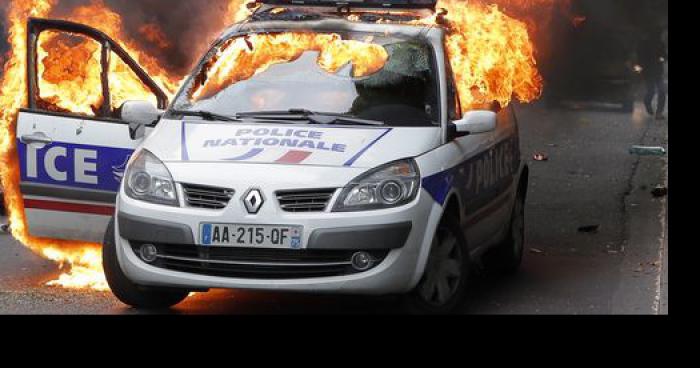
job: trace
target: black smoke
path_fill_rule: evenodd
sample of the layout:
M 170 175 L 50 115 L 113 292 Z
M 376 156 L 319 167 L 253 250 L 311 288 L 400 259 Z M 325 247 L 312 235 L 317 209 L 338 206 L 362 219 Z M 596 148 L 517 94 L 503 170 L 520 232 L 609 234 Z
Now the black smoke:
M 547 44 L 539 47 L 545 56 L 540 64 L 546 77 L 555 81 L 561 73 L 572 73 L 571 68 L 564 66 L 577 59 L 580 65 L 586 65 L 580 58 L 588 59 L 599 65 L 609 64 L 614 67 L 620 63 L 620 59 L 634 59 L 632 52 L 644 33 L 652 29 L 668 27 L 668 0 L 572 0 L 572 13 L 586 18 L 586 22 L 575 28 L 571 21 L 571 14 L 553 13 L 550 29 L 540 31 L 552 36 L 547 38 Z M 176 74 L 185 75 L 206 50 L 213 39 L 230 24 L 231 20 L 224 17 L 226 8 L 230 0 L 104 0 L 105 4 L 121 14 L 128 36 L 136 41 L 152 55 L 163 62 L 163 66 Z M 163 49 L 147 41 L 138 31 L 144 24 L 158 24 L 171 46 Z M 9 2 L 2 0 L 0 4 L 0 55 L 5 55 L 8 49 L 6 29 L 5 12 Z M 53 16 L 68 15 L 75 7 L 89 4 L 92 0 L 59 0 Z M 555 12 L 561 8 L 555 7 Z
M 653 31 L 659 39 L 668 27 L 668 0 L 573 0 L 571 11 L 581 22 L 571 22 L 571 18 L 563 15 L 555 16 L 550 27 L 552 36 L 549 57 L 540 61 L 540 67 L 545 79 L 545 100 L 555 106 L 561 101 L 572 100 L 621 103 L 624 109 L 634 100 L 642 78 L 632 69 L 637 62 L 637 48 L 643 38 Z
M 231 24 L 233 20 L 225 18 L 226 10 L 230 0 L 209 0 L 205 1 L 191 0 L 106 0 L 105 4 L 123 16 L 124 28 L 133 40 L 144 40 L 143 34 L 139 34 L 139 29 L 146 24 L 153 24 L 158 26 L 171 46 L 163 50 L 154 43 L 142 42 L 142 46 L 158 59 L 163 61 L 165 66 L 174 73 L 181 75 L 187 74 L 192 66 L 205 52 L 216 37 Z

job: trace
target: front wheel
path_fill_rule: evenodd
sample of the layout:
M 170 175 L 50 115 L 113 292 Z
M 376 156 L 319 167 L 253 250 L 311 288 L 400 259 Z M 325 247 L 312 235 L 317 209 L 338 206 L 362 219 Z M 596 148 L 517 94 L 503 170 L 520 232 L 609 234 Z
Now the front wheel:
M 469 253 L 465 239 L 458 222 L 453 219 L 444 219 L 438 229 L 434 237 L 425 271 L 423 277 L 415 289 L 405 297 L 405 306 L 409 312 L 433 314 L 442 314 L 452 312 L 459 304 L 463 298 L 465 293 L 470 271 Z
M 114 295 L 122 302 L 128 305 L 136 308 L 151 309 L 162 309 L 169 308 L 183 301 L 189 295 L 189 291 L 178 289 L 170 289 L 151 287 L 146 287 L 137 285 L 127 278 L 123 272 L 117 258 L 117 246 L 115 240 L 114 218 L 113 217 L 108 226 L 103 243 L 103 267 L 107 282 Z

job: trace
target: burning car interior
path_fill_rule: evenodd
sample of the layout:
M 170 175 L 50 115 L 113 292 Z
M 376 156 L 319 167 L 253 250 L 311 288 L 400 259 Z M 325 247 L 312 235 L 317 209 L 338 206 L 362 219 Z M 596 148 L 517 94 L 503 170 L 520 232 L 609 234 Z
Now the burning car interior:
M 167 105 L 168 99 L 158 86 L 128 54 L 120 45 L 101 32 L 77 23 L 36 19 L 30 19 L 28 25 L 29 30 L 28 55 L 28 93 L 29 109 L 37 109 L 59 113 L 72 113 L 107 118 L 116 118 L 118 109 L 126 99 L 133 99 L 151 101 L 159 108 L 164 109 Z M 69 96 L 65 96 L 66 91 L 73 93 Z

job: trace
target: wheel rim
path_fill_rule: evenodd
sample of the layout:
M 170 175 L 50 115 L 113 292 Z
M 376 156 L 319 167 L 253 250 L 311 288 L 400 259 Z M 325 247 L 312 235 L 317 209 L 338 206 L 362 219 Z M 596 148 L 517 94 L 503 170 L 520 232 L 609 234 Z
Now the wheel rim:
M 524 235 L 525 223 L 524 208 L 521 200 L 516 201 L 516 206 L 513 220 L 511 228 L 511 236 L 513 241 L 514 251 L 515 255 L 519 257 L 522 255 L 524 247 Z
M 462 276 L 462 251 L 455 236 L 448 232 L 443 232 L 442 236 L 438 237 L 434 240 L 424 278 L 419 288 L 419 294 L 424 301 L 429 304 L 435 306 L 441 306 L 447 304 L 452 299 L 459 289 Z

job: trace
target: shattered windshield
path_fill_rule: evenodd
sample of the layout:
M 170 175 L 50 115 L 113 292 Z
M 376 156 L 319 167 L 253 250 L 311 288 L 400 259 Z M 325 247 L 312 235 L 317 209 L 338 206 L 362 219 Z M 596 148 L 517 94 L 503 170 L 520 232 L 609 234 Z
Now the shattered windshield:
M 261 113 L 277 111 L 302 110 L 335 114 L 372 121 L 379 121 L 389 126 L 439 126 L 438 86 L 432 47 L 423 39 L 403 39 L 381 35 L 358 34 L 282 33 L 278 34 L 257 34 L 234 37 L 222 43 L 210 53 L 202 68 L 189 81 L 172 106 L 175 111 L 201 111 L 222 116 L 234 117 L 242 113 Z

